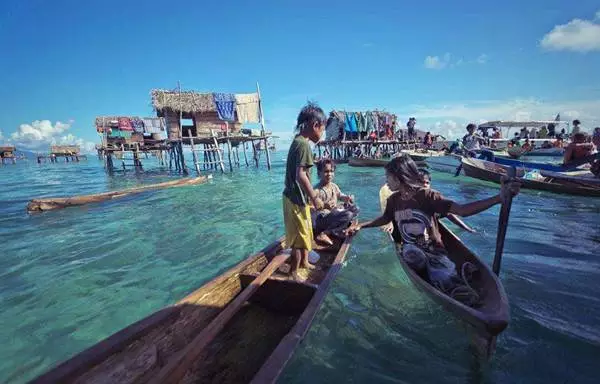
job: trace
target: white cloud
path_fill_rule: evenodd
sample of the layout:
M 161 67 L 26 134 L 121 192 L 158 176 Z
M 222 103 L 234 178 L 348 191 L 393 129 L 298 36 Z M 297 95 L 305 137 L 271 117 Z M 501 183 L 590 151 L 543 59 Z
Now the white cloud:
M 450 53 L 446 53 L 442 56 L 427 56 L 424 61 L 424 67 L 428 69 L 440 70 L 448 67 L 451 68 L 462 65 L 466 63 L 470 63 L 485 64 L 489 60 L 489 56 L 485 54 L 481 54 L 474 60 L 470 60 L 466 61 L 462 58 L 454 59 Z
M 10 135 L 9 141 L 21 149 L 46 151 L 50 145 L 80 145 L 82 152 L 90 152 L 94 150 L 95 144 L 77 137 L 67 131 L 71 128 L 73 121 L 65 123 L 58 121 L 54 124 L 49 120 L 36 120 L 29 124 L 21 124 L 17 130 Z
M 488 55 L 485 54 L 481 54 L 476 60 L 477 63 L 480 64 L 485 64 L 488 60 L 489 59 Z
M 453 138 L 463 135 L 465 125 L 471 122 L 478 123 L 495 120 L 554 120 L 556 114 L 560 113 L 561 119 L 565 121 L 571 121 L 576 118 L 581 120 L 583 128 L 589 132 L 595 127 L 600 125 L 600 100 L 564 101 L 543 101 L 533 98 L 528 99 L 496 100 L 430 105 L 416 105 L 393 109 L 400 116 L 416 116 L 422 130 L 429 130 L 449 138 Z
M 565 24 L 557 25 L 548 33 L 543 37 L 540 44 L 544 48 L 548 50 L 567 50 L 579 52 L 586 52 L 600 50 L 600 24 L 597 22 L 600 21 L 600 10 L 595 15 L 595 19 L 591 21 L 590 20 L 574 19 Z
M 424 61 L 424 64 L 425 68 L 432 69 L 437 69 L 437 70 L 445 68 L 448 62 L 444 62 L 439 56 L 427 56 Z

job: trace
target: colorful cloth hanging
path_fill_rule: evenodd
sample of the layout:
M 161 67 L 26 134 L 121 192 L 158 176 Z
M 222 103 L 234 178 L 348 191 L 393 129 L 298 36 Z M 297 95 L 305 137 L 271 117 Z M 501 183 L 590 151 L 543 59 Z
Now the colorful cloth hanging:
M 133 118 L 135 119 L 131 119 L 131 124 L 135 132 L 142 133 L 144 132 L 144 124 L 142 120 L 138 118 Z
M 236 101 L 234 94 L 226 93 L 213 93 L 213 97 L 219 119 L 226 121 L 235 121 Z
M 357 124 L 355 115 L 351 112 L 347 112 L 349 113 L 346 113 L 346 132 L 350 132 L 354 133 L 358 131 L 357 128 Z
M 132 127 L 130 118 L 125 117 L 121 117 L 119 118 L 118 119 L 118 129 L 122 131 L 133 131 L 133 127 Z
M 260 115 L 259 98 L 257 93 L 252 93 L 250 94 L 236 94 L 235 97 L 237 116 L 238 121 L 241 123 L 260 123 Z

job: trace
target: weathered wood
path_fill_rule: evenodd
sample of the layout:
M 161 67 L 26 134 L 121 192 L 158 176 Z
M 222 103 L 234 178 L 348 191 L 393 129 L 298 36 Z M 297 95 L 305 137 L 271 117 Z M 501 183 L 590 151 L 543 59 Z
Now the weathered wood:
M 498 226 L 496 244 L 495 255 L 492 269 L 495 274 L 499 276 L 504 245 L 505 238 L 512 204 L 512 195 L 509 194 L 502 203 L 500 211 Z M 508 169 L 508 178 L 502 181 L 503 184 L 513 182 L 516 172 L 515 166 Z
M 249 165 L 249 164 L 246 151 L 246 144 L 247 143 L 243 142 L 241 144 L 243 148 L 243 152 L 245 161 L 247 168 Z
M 36 212 L 53 210 L 93 203 L 116 199 L 126 196 L 143 192 L 168 188 L 199 184 L 204 182 L 209 178 L 205 176 L 188 179 L 183 179 L 144 186 L 131 188 L 123 190 L 87 195 L 68 197 L 33 199 L 27 204 L 27 212 Z
M 254 281 L 241 292 L 199 335 L 198 334 L 190 344 L 165 366 L 151 382 L 155 384 L 166 383 L 177 383 L 183 376 L 192 363 L 196 360 L 203 350 L 217 335 L 226 325 L 229 320 L 239 311 L 242 306 L 252 295 L 290 256 L 289 254 L 279 254 L 271 260 L 267 266 Z

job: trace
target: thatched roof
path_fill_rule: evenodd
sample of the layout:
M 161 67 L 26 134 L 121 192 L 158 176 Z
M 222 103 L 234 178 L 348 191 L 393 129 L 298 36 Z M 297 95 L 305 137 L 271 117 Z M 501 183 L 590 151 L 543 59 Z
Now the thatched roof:
M 216 109 L 212 93 L 199 93 L 191 91 L 183 91 L 181 92 L 169 90 L 155 89 L 151 91 L 152 104 L 156 111 L 163 111 L 167 109 L 174 111 L 181 111 L 185 113 L 204 112 L 214 112 Z
M 50 149 L 50 152 L 54 154 L 79 154 L 80 152 L 80 147 L 76 145 L 52 145 Z

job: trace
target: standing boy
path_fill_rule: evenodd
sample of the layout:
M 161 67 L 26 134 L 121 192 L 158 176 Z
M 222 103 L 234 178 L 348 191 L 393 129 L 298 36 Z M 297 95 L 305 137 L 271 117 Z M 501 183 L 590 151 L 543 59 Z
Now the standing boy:
M 300 112 L 297 119 L 296 135 L 289 149 L 286 166 L 285 187 L 283 194 L 283 208 L 287 247 L 291 248 L 292 262 L 290 272 L 294 279 L 299 280 L 298 272 L 299 268 L 313 269 L 315 267 L 309 263 L 308 254 L 312 247 L 313 235 L 309 201 L 318 210 L 323 209 L 323 201 L 319 199 L 312 187 L 310 179 L 310 171 L 313 165 L 313 159 L 310 147 L 309 140 L 315 143 L 319 141 L 325 128 L 326 117 L 323 111 L 318 105 L 309 102 Z

